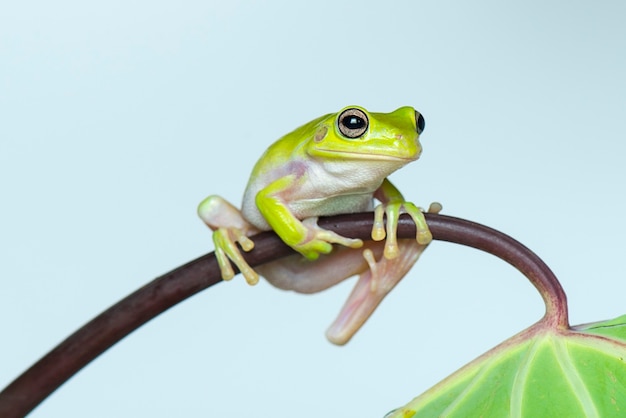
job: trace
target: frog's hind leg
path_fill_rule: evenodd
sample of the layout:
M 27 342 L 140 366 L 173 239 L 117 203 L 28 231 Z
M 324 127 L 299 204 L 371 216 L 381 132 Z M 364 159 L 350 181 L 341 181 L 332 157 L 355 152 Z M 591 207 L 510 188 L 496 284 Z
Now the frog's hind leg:
M 322 291 L 348 278 L 358 274 L 368 269 L 368 264 L 362 254 L 364 249 L 369 249 L 377 256 L 381 256 L 383 246 L 376 242 L 367 241 L 361 249 L 356 249 L 344 247 L 336 247 L 331 254 L 322 254 L 317 260 L 311 261 L 298 254 L 286 257 L 257 267 L 258 273 L 274 286 L 284 290 L 290 290 L 300 293 L 310 294 Z
M 337 248 L 330 254 L 320 256 L 318 260 L 310 261 L 298 254 L 257 267 L 258 272 L 276 287 L 301 293 L 315 293 L 330 287 L 350 277 L 359 274 L 359 279 L 337 318 L 325 334 L 331 342 L 341 345 L 347 343 L 366 321 L 383 299 L 408 272 L 426 247 L 411 239 L 398 240 L 398 257 L 389 260 L 383 256 L 384 242 L 365 241 L 363 249 L 356 249 L 341 247 Z
M 384 298 L 407 273 L 415 263 L 427 245 L 420 245 L 414 240 L 398 240 L 399 254 L 394 260 L 379 256 L 377 262 L 375 258 L 376 254 L 368 247 L 363 252 L 363 256 L 369 267 L 362 271 L 356 285 L 337 318 L 327 331 L 326 336 L 332 342 L 339 345 L 346 344 L 370 316 Z M 382 246 L 377 252 L 382 252 Z

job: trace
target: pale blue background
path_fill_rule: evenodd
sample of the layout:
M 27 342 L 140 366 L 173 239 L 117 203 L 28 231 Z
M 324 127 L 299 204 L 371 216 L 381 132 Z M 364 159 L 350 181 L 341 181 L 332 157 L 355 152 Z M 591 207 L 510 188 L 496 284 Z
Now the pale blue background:
M 445 213 L 481 222 L 511 234 L 542 256 L 560 278 L 568 294 L 573 324 L 626 314 L 624 159 L 626 151 L 626 7 L 624 1 L 318 1 L 305 3 L 282 1 L 110 1 L 5 2 L 0 8 L 0 335 L 0 387 L 6 384 L 80 325 L 147 281 L 212 249 L 209 233 L 194 214 L 198 201 L 215 192 L 238 204 L 252 164 L 270 142 L 304 122 L 354 103 L 376 111 L 390 111 L 405 104 L 417 107 L 426 117 L 423 158 L 391 177 L 408 198 L 423 205 L 441 200 Z M 379 416 L 404 403 L 479 354 L 538 319 L 544 311 L 539 297 L 517 272 L 494 257 L 446 243 L 435 243 L 350 344 L 339 348 L 327 343 L 323 334 L 351 289 L 352 280 L 321 294 L 306 296 L 281 292 L 264 283 L 249 288 L 241 278 L 197 295 L 135 332 L 74 377 L 36 410 L 32 417 L 301 416 Z

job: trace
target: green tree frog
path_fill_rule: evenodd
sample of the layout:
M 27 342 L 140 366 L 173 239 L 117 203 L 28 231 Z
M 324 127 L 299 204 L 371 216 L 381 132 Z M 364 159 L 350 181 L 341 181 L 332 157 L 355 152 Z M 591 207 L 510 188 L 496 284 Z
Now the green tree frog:
M 432 238 L 421 209 L 403 199 L 402 193 L 386 178 L 394 171 L 419 157 L 421 152 L 419 138 L 425 123 L 421 114 L 411 107 L 402 107 L 390 113 L 371 113 L 361 107 L 351 105 L 337 113 L 319 117 L 281 138 L 268 148 L 255 165 L 244 193 L 241 211 L 219 196 L 208 196 L 198 207 L 199 216 L 212 229 L 215 252 L 224 281 L 235 276 L 231 263 L 235 264 L 250 285 L 257 284 L 260 274 L 276 287 L 303 293 L 318 292 L 354 275 L 361 276 L 337 319 L 327 332 L 328 339 L 335 344 L 345 344 L 363 324 L 384 297 L 409 270 Z M 341 236 L 317 226 L 317 216 L 362 212 L 373 209 L 375 218 L 371 241 L 366 242 Z M 248 252 L 255 246 L 249 236 L 271 229 L 287 244 L 299 253 L 253 269 L 245 261 L 238 246 Z M 409 213 L 417 226 L 416 239 L 395 239 L 399 213 Z M 434 203 L 428 211 L 437 213 L 441 207 Z M 382 203 L 374 208 L 374 198 Z

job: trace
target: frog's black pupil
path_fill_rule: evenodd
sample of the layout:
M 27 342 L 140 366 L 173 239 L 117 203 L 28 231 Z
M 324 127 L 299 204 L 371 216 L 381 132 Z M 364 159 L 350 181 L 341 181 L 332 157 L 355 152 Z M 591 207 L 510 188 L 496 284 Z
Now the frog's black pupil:
M 360 129 L 364 127 L 365 125 L 365 121 L 364 119 L 354 115 L 352 115 L 345 119 L 344 120 L 344 124 L 347 128 L 352 129 Z

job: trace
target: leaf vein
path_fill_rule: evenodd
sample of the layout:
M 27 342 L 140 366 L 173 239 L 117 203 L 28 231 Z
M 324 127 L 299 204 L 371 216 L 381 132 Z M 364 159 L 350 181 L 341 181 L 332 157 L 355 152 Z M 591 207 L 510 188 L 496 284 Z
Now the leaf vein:
M 572 360 L 571 356 L 563 338 L 554 338 L 554 345 L 557 360 L 566 378 L 583 409 L 586 417 L 591 418 L 600 417 L 599 413 L 591 395 L 588 390 L 578 370 Z
M 536 354 L 539 347 L 539 343 L 536 339 L 529 348 L 515 376 L 511 390 L 510 411 L 510 418 L 522 418 L 522 407 L 526 383 L 531 368 L 532 362 Z

